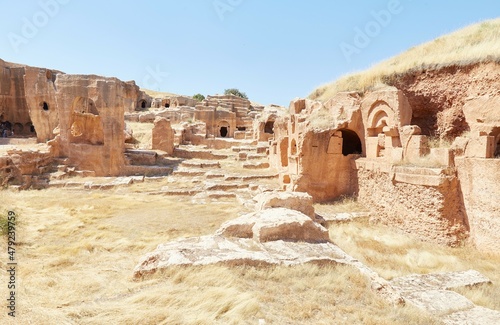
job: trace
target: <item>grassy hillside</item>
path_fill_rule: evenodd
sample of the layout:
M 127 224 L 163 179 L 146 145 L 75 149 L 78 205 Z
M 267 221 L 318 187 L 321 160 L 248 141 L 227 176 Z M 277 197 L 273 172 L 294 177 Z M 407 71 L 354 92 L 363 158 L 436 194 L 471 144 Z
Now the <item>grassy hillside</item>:
M 430 42 L 414 47 L 403 53 L 380 63 L 365 71 L 344 76 L 334 82 L 321 86 L 312 92 L 309 97 L 317 100 L 326 101 L 338 92 L 345 91 L 352 91 L 363 92 L 380 87 L 398 74 L 403 74 L 416 69 L 434 69 L 452 65 L 466 65 L 484 62 L 500 62 L 500 18 L 472 25 L 450 34 L 438 38 Z
M 148 95 L 154 98 L 162 98 L 167 97 L 180 96 L 178 95 L 173 93 L 163 92 L 156 91 L 142 88 L 140 90 L 145 92 Z

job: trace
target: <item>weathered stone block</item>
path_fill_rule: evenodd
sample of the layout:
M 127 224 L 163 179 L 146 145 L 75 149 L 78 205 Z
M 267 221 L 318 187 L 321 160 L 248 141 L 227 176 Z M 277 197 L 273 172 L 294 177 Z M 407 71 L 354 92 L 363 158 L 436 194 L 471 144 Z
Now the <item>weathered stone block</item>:
M 418 162 L 420 159 L 422 157 L 429 154 L 430 151 L 428 141 L 428 137 L 424 135 L 412 135 L 408 141 L 405 159 L 409 162 Z
M 278 208 L 280 207 L 299 211 L 307 215 L 311 218 L 315 218 L 315 214 L 313 205 L 313 198 L 309 194 L 301 192 L 270 192 L 268 193 L 264 193 L 257 195 L 254 199 L 257 203 L 257 210 L 262 210 L 272 208 Z
M 157 150 L 161 150 L 166 152 L 171 155 L 173 154 L 174 150 L 174 132 L 168 119 L 162 117 L 158 117 L 155 119 L 154 126 L 152 132 L 152 149 Z
M 447 148 L 432 148 L 430 152 L 430 159 L 431 159 L 441 166 L 447 166 L 445 167 L 452 166 L 454 163 L 454 157 L 453 152 L 451 149 Z
M 386 134 L 385 139 L 385 148 L 392 148 L 401 147 L 401 142 L 399 137 L 397 136 L 387 136 Z
M 244 131 L 235 131 L 234 134 L 234 139 L 243 140 L 246 138 L 246 132 Z
M 471 138 L 468 143 L 465 153 L 465 156 L 469 158 L 493 158 L 495 151 L 495 137 L 491 136 L 478 136 L 480 137 Z
M 366 157 L 369 158 L 377 158 L 379 153 L 380 148 L 379 145 L 379 141 L 378 137 L 367 137 L 366 140 Z
M 388 154 L 388 158 L 389 156 L 392 163 L 397 163 L 402 161 L 403 159 L 403 148 L 392 148 L 392 150 L 390 150 L 390 156 Z

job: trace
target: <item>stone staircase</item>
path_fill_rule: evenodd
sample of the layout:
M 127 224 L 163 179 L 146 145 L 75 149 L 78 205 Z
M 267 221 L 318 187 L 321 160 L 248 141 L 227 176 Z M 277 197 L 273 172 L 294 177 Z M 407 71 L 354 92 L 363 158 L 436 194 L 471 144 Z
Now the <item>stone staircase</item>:
M 48 176 L 49 181 L 53 181 L 62 180 L 66 179 L 70 177 L 94 177 L 96 172 L 92 171 L 84 170 L 79 170 L 75 167 L 71 166 L 68 158 L 54 158 L 53 162 L 49 169 Z
M 200 199 L 241 198 L 248 199 L 260 191 L 280 188 L 277 181 L 278 173 L 270 168 L 266 155 L 267 143 L 261 143 L 255 146 L 235 146 L 230 149 L 213 149 L 197 146 L 181 146 L 175 150 L 175 155 L 185 158 L 168 179 L 168 185 L 164 186 L 159 190 L 151 193 L 157 195 L 168 195 L 193 196 L 193 200 Z
M 68 158 L 55 158 L 44 176 L 44 187 L 48 187 L 101 190 L 105 190 L 137 183 L 151 182 L 149 194 L 154 195 L 181 196 L 189 196 L 195 199 L 208 199 L 235 198 L 249 199 L 261 191 L 278 189 L 279 185 L 277 181 L 278 173 L 270 168 L 267 157 L 267 143 L 260 143 L 253 145 L 243 141 L 239 144 L 227 149 L 215 149 L 204 146 L 183 145 L 175 149 L 174 157 L 169 156 L 164 152 L 152 150 L 127 150 L 125 156 L 127 163 L 125 174 L 136 176 L 113 177 L 96 177 L 94 172 L 90 171 L 80 170 L 70 164 Z

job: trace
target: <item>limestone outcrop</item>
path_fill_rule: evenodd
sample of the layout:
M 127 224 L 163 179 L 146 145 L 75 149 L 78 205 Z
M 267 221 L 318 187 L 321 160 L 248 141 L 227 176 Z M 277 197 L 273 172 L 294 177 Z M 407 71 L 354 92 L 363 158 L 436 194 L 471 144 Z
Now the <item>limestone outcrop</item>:
M 274 208 L 260 211 L 253 214 L 247 215 L 222 225 L 214 236 L 206 236 L 195 238 L 186 238 L 160 245 L 152 252 L 145 255 L 134 268 L 134 278 L 139 279 L 173 266 L 194 266 L 216 264 L 233 265 L 253 265 L 257 266 L 274 265 L 285 265 L 289 266 L 313 262 L 317 264 L 330 263 L 346 264 L 355 268 L 370 280 L 373 290 L 392 303 L 397 304 L 404 303 L 404 299 L 389 283 L 375 272 L 354 258 L 348 255 L 337 246 L 329 241 L 327 230 L 320 225 L 315 223 L 307 216 L 299 212 L 282 208 Z
M 315 220 L 315 215 L 312 196 L 306 193 L 298 192 L 293 192 L 276 191 L 272 192 L 266 192 L 259 194 L 253 198 L 256 203 L 256 208 L 258 211 L 267 209 L 272 208 L 285 208 L 294 210 L 299 211 L 306 215 L 312 219 Z
M 227 222 L 223 224 L 216 234 L 224 237 L 251 238 L 260 243 L 279 240 L 290 241 L 296 242 L 296 241 L 317 243 L 330 241 L 327 229 L 313 221 L 311 218 L 300 212 L 284 208 L 272 208 L 248 214 Z
M 440 317 L 446 324 L 495 324 L 500 322 L 500 312 L 475 305 L 472 301 L 452 290 L 458 288 L 479 286 L 489 284 L 490 280 L 477 271 L 471 270 L 466 271 L 428 274 L 414 274 L 394 279 L 389 282 L 395 289 L 401 293 L 407 303 L 436 316 Z
M 203 265 L 221 263 L 233 265 L 237 264 L 264 265 L 281 264 L 290 265 L 311 262 L 332 261 L 343 256 L 342 252 L 329 242 L 328 231 L 323 227 L 301 212 L 284 208 L 271 208 L 251 213 L 225 223 L 216 232 L 214 236 L 183 239 L 170 243 L 159 245 L 155 251 L 146 255 L 133 271 L 136 278 L 153 273 L 162 268 L 178 265 Z

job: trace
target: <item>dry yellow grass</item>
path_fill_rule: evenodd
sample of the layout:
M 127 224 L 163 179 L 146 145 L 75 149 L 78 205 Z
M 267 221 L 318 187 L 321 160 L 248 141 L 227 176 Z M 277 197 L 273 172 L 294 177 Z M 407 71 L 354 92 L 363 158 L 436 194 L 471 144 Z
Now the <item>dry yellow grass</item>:
M 258 324 L 260 319 L 272 324 L 439 324 L 436 320 L 411 307 L 393 307 L 374 294 L 365 278 L 351 267 L 306 265 L 293 267 L 227 267 L 221 266 L 172 268 L 142 281 L 132 281 L 132 271 L 141 256 L 155 249 L 158 244 L 179 238 L 211 234 L 225 221 L 249 211 L 248 207 L 235 200 L 211 201 L 199 204 L 188 198 L 145 195 L 146 190 L 157 190 L 169 180 L 156 183 L 144 183 L 109 191 L 92 191 L 55 189 L 19 192 L 1 191 L 2 209 L 14 209 L 19 215 L 17 246 L 18 261 L 17 324 Z M 356 222 L 333 227 L 330 231 L 333 240 L 387 278 L 415 272 L 420 273 L 474 268 L 489 276 L 496 284 L 486 289 L 477 289 L 463 293 L 481 305 L 498 309 L 499 276 L 494 274 L 499 260 L 471 250 L 461 249 L 454 250 L 421 243 L 407 236 L 365 223 Z M 345 198 L 335 209 L 341 211 L 363 209 L 358 203 Z M 6 253 L 0 256 L 0 283 L 6 283 Z M 13 324 L 4 314 L 0 314 L 0 324 Z M 6 241 L 0 241 L 0 252 L 6 252 Z M 1 285 L 0 296 L 6 298 L 6 287 Z
M 139 90 L 143 91 L 148 95 L 154 98 L 175 97 L 180 95 L 178 95 L 173 93 L 156 91 L 148 89 L 142 88 Z
M 350 196 L 343 196 L 338 199 L 331 202 L 321 203 L 315 204 L 315 211 L 319 214 L 331 214 L 349 212 L 365 212 L 370 210 L 358 202 L 356 197 Z
M 181 237 L 211 234 L 224 221 L 246 211 L 245 207 L 234 201 L 213 202 L 204 204 L 193 204 L 192 200 L 173 197 L 150 196 L 135 192 L 134 185 L 128 190 L 102 192 L 72 191 L 56 189 L 15 193 L 8 191 L 1 191 L 3 206 L 15 210 L 19 214 L 17 255 L 19 260 L 17 304 L 17 324 L 257 324 L 261 318 L 268 324 L 330 324 L 334 322 L 356 324 L 432 324 L 433 320 L 414 309 L 391 307 L 372 293 L 366 280 L 351 268 L 340 266 L 321 267 L 313 265 L 262 268 L 244 267 L 230 268 L 222 266 L 172 268 L 157 276 L 136 283 L 132 278 L 132 270 L 140 257 L 155 248 L 157 244 Z M 6 283 L 5 260 L 2 255 L 0 283 Z M 9 320 L 2 314 L 2 324 L 9 324 Z M 0 249 L 4 253 L 7 245 L 2 241 Z M 0 294 L 7 296 L 3 285 Z
M 136 141 L 134 146 L 139 149 L 151 149 L 152 145 L 152 130 L 154 125 L 155 124 L 151 123 L 128 122 L 127 121 L 127 125 L 133 130 L 133 136 Z
M 325 101 L 342 91 L 352 91 L 363 92 L 374 89 L 387 84 L 389 80 L 399 74 L 403 74 L 416 69 L 438 68 L 453 65 L 466 65 L 483 62 L 500 62 L 500 19 L 493 19 L 469 26 L 453 33 L 440 37 L 432 41 L 410 49 L 403 53 L 380 63 L 365 71 L 346 75 L 331 83 L 322 86 L 310 93 L 310 98 Z
M 390 279 L 415 273 L 420 274 L 459 271 L 474 269 L 480 272 L 492 280 L 493 284 L 472 289 L 463 289 L 457 290 L 478 305 L 493 309 L 500 310 L 500 274 L 497 269 L 500 264 L 500 254 L 481 253 L 470 247 L 450 248 L 422 242 L 417 238 L 382 225 L 371 225 L 367 219 L 344 224 L 338 224 L 330 228 L 330 236 L 332 240 L 350 254 L 356 257 L 379 273 L 383 278 Z

